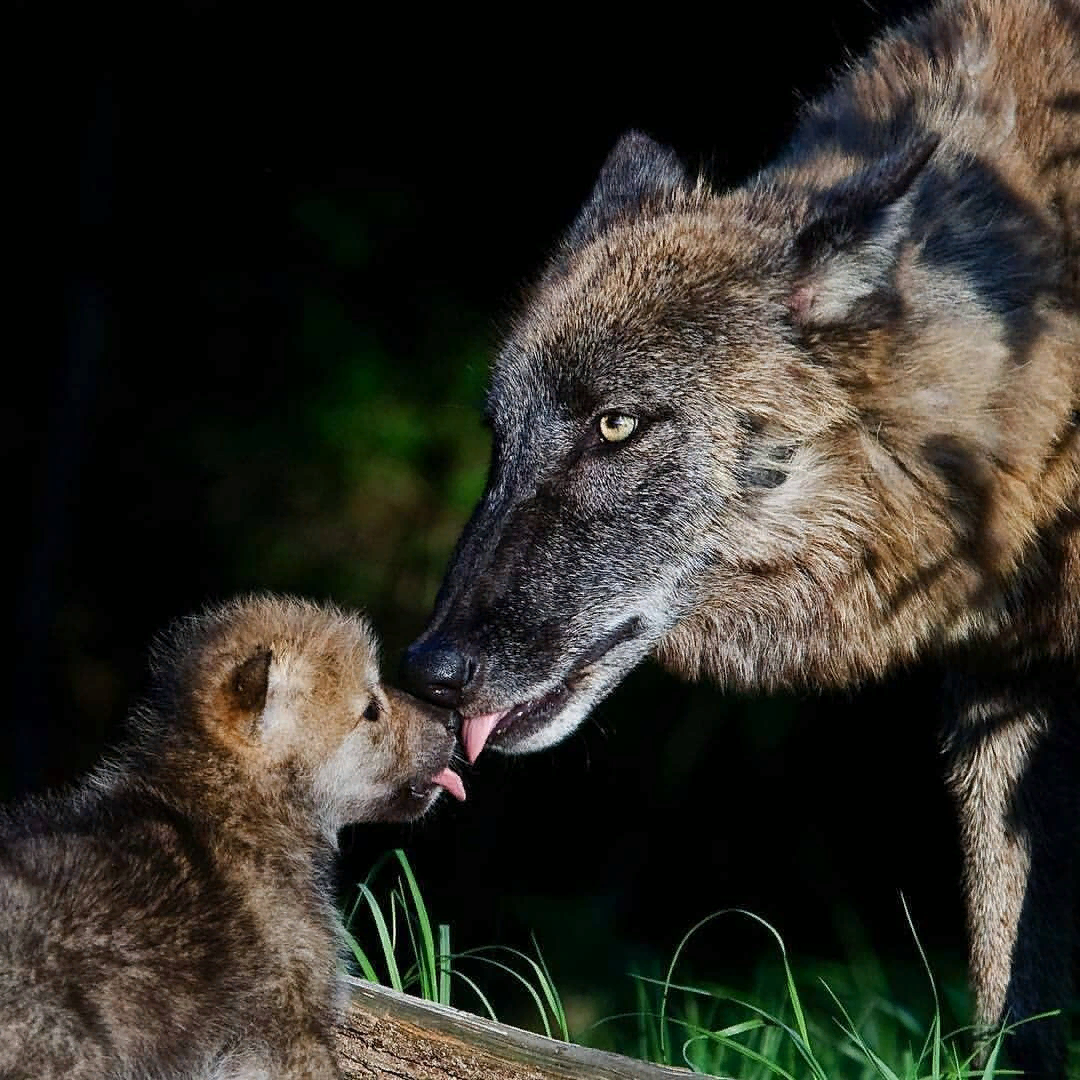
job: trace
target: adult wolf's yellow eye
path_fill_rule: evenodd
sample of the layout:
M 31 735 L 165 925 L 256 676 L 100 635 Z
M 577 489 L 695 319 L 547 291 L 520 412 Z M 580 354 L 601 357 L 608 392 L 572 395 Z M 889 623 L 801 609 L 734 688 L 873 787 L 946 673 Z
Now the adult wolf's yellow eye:
M 623 413 L 615 412 L 603 413 L 599 418 L 599 431 L 601 436 L 606 442 L 613 443 L 625 441 L 635 430 L 638 422 L 636 417 Z

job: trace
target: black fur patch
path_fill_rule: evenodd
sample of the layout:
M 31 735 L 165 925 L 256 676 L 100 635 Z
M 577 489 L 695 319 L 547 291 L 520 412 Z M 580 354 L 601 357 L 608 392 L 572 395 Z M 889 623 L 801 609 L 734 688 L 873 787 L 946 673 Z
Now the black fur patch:
M 740 427 L 747 436 L 740 449 L 736 469 L 736 476 L 740 486 L 764 489 L 773 489 L 784 483 L 788 477 L 788 473 L 782 466 L 794 456 L 795 446 L 791 444 L 772 442 L 763 434 L 763 425 L 759 418 L 747 414 L 740 417 Z
M 987 467 L 978 454 L 957 437 L 946 433 L 927 438 L 923 448 L 924 457 L 945 481 L 949 506 L 961 543 L 961 553 L 985 569 L 991 569 L 995 547 L 989 526 L 993 493 Z
M 1053 295 L 1061 278 L 1061 259 L 1058 245 L 1039 210 L 1007 186 L 995 171 L 976 161 L 968 163 L 961 174 L 932 172 L 916 197 L 915 220 L 931 222 L 922 240 L 923 255 L 930 265 L 952 271 L 971 284 L 992 312 L 1004 321 L 1005 339 L 1015 364 L 1025 364 L 1030 346 L 1041 336 L 1038 297 Z M 938 208 L 946 202 L 954 209 L 946 216 Z

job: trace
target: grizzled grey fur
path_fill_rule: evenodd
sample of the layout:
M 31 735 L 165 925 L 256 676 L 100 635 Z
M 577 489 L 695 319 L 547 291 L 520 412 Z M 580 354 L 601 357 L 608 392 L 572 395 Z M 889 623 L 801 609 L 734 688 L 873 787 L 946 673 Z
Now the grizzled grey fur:
M 849 687 L 928 657 L 949 668 L 948 780 L 961 818 L 977 1021 L 983 1028 L 1066 1005 L 1079 790 L 1076 756 L 1080 579 L 1080 16 L 1076 0 L 954 0 L 887 34 L 804 117 L 782 157 L 738 188 L 721 193 L 687 172 L 672 152 L 633 132 L 616 145 L 589 200 L 525 301 L 494 364 L 487 406 L 495 445 L 487 489 L 458 545 L 428 628 L 406 656 L 405 676 L 415 692 L 462 710 L 466 751 L 534 752 L 563 738 L 647 654 L 687 676 L 709 675 L 730 688 Z M 1023 1027 L 1011 1045 L 1015 1062 L 1049 1077 L 1064 1072 L 1064 1026 L 1049 1020 Z
M 5 1080 L 257 1080 L 328 1080 L 338 1076 L 332 1031 L 342 1001 L 339 962 L 341 927 L 333 902 L 331 872 L 338 829 L 347 822 L 414 818 L 430 807 L 442 785 L 463 797 L 460 781 L 447 768 L 456 741 L 441 712 L 380 685 L 374 637 L 362 618 L 300 601 L 264 597 L 235 602 L 179 625 L 159 649 L 153 700 L 134 715 L 131 740 L 73 792 L 35 800 L 0 815 L 0 1076 Z

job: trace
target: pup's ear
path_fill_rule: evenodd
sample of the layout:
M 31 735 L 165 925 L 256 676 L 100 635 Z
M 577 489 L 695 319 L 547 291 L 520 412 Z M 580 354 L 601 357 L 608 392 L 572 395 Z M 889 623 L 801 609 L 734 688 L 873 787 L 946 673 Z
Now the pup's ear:
M 268 689 L 269 670 L 272 658 L 272 651 L 268 648 L 260 648 L 249 658 L 240 664 L 233 672 L 228 681 L 227 690 L 232 706 L 238 711 L 247 715 L 252 728 L 265 707 Z
M 887 295 L 901 247 L 909 232 L 913 201 L 910 190 L 937 147 L 941 137 L 929 133 L 911 141 L 895 153 L 871 165 L 821 195 L 812 208 L 809 221 L 796 236 L 794 243 L 796 274 L 788 305 L 796 324 L 807 328 L 859 324 L 862 312 L 875 319 L 875 305 L 867 302 Z
M 663 206 L 672 202 L 676 196 L 692 189 L 691 179 L 674 151 L 659 144 L 641 132 L 631 131 L 621 136 L 602 167 L 594 189 L 564 238 L 564 254 L 569 254 L 579 249 L 619 220 L 628 217 L 649 206 Z

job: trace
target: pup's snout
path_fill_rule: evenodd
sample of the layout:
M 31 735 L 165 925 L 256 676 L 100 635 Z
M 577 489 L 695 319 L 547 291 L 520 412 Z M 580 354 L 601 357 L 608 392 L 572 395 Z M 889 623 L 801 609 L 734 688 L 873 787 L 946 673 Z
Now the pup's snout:
M 407 710 L 414 715 L 437 724 L 445 729 L 448 733 L 456 738 L 459 736 L 462 722 L 460 714 L 456 711 L 439 706 L 393 687 L 386 687 L 386 692 L 393 705 Z
M 413 643 L 406 651 L 401 668 L 401 682 L 409 692 L 435 705 L 455 710 L 461 703 L 464 691 L 476 669 L 476 662 L 453 644 L 438 636 Z

